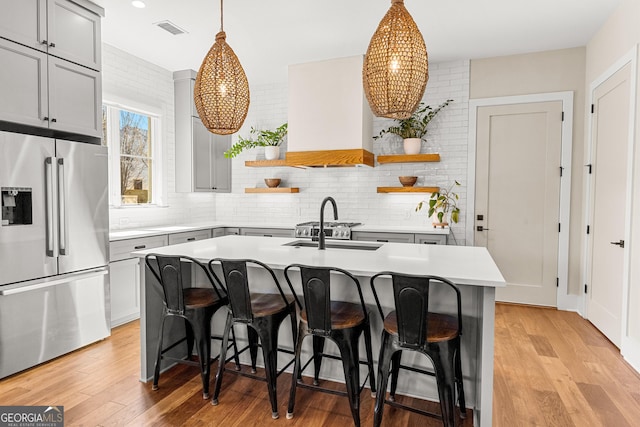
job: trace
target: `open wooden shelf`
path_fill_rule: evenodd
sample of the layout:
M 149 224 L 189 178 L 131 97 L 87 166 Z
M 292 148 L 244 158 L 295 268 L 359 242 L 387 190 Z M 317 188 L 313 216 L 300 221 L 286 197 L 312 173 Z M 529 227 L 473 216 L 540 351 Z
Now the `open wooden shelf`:
M 438 187 L 417 187 L 377 187 L 377 193 L 429 193 L 438 192 L 440 188 Z
M 245 167 L 281 167 L 289 166 L 284 159 L 277 159 L 275 160 L 261 160 L 249 161 L 245 161 Z
M 299 193 L 299 188 L 294 187 L 290 188 L 284 187 L 268 188 L 264 187 L 266 188 L 245 188 L 245 193 Z
M 376 158 L 379 164 L 392 163 L 400 163 L 423 162 L 440 162 L 440 155 L 436 153 L 428 153 L 426 154 L 404 155 L 380 155 Z

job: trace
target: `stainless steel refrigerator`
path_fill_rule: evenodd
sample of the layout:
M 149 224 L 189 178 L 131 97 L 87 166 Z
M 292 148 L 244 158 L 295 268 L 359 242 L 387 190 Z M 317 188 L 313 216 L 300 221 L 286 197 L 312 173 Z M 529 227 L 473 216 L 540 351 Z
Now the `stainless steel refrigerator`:
M 0 378 L 7 376 L 106 337 L 110 335 L 108 265 L 108 162 L 106 146 L 7 132 L 0 132 L 0 190 L 1 194 L 0 253 Z

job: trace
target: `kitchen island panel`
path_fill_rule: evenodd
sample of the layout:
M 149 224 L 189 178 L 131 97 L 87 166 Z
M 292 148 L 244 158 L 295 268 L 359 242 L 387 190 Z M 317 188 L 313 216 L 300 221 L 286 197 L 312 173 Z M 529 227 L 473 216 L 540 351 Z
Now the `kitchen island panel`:
M 244 236 L 225 236 L 219 238 L 193 242 L 145 251 L 133 252 L 134 256 L 142 257 L 148 253 L 155 252 L 167 255 L 187 255 L 206 262 L 215 257 L 235 259 L 244 258 L 258 259 L 273 268 L 282 284 L 286 287 L 282 269 L 292 263 L 321 266 L 334 266 L 350 271 L 360 279 L 365 300 L 371 313 L 372 334 L 375 360 L 378 356 L 382 325 L 369 284 L 370 277 L 379 271 L 388 270 L 411 274 L 431 274 L 445 277 L 458 284 L 462 295 L 463 313 L 462 358 L 467 406 L 474 409 L 475 425 L 491 426 L 493 366 L 493 346 L 495 287 L 504 286 L 504 280 L 497 267 L 485 248 L 395 243 L 384 243 L 375 251 L 352 249 L 329 249 L 322 251 L 314 248 L 286 246 L 296 240 L 288 238 Z M 151 379 L 162 303 L 156 287 L 141 262 L 141 283 L 147 283 L 141 289 L 142 312 L 141 321 L 141 381 Z M 437 390 L 434 378 L 404 374 L 399 377 L 398 393 L 437 401 Z M 385 313 L 392 309 L 393 297 L 390 279 L 385 280 L 377 288 Z M 340 364 L 323 363 L 322 378 L 344 382 Z M 337 281 L 334 298 L 349 301 L 358 301 L 357 291 Z M 284 323 L 280 333 L 280 346 L 287 348 L 292 347 L 290 326 Z M 403 364 L 429 365 L 420 354 L 405 353 Z M 214 317 L 214 332 L 220 332 L 224 324 L 224 309 Z M 434 310 L 455 313 L 456 307 L 453 301 L 447 304 L 439 303 Z M 246 331 L 238 329 L 236 333 L 241 345 L 246 342 Z M 310 357 L 310 343 L 305 343 L 303 359 Z M 279 367 L 285 365 L 288 354 L 279 358 Z M 327 352 L 337 352 L 334 344 L 327 344 Z M 301 294 L 301 289 L 297 281 L 293 284 L 297 294 Z M 183 331 L 179 327 L 173 332 L 178 336 Z M 361 356 L 365 354 L 361 342 Z M 362 380 L 367 374 L 361 370 Z M 214 341 L 213 354 L 217 352 Z M 443 300 L 434 295 L 434 300 Z M 266 274 L 257 271 L 253 274 Z

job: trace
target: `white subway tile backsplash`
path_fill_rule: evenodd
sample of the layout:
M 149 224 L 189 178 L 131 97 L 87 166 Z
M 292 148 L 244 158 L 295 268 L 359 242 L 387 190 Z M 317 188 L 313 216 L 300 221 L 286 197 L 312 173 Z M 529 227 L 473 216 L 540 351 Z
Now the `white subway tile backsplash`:
M 377 186 L 399 186 L 398 175 L 418 175 L 418 185 L 429 186 L 433 185 L 445 187 L 457 180 L 463 184 L 457 191 L 462 209 L 466 208 L 468 104 L 469 61 L 457 61 L 430 65 L 430 78 L 424 99 L 429 105 L 437 105 L 447 99 L 455 99 L 431 124 L 427 140 L 422 145 L 423 152 L 438 152 L 441 156 L 441 163 L 392 164 L 378 165 L 374 168 L 332 168 L 306 169 L 284 168 L 244 168 L 244 161 L 262 158 L 261 150 L 253 150 L 241 153 L 233 164 L 233 194 L 217 194 L 216 217 L 220 221 L 233 220 L 244 222 L 264 222 L 263 218 L 276 212 L 279 216 L 265 221 L 295 223 L 303 220 L 318 219 L 320 203 L 325 196 L 332 196 L 337 200 L 340 217 L 370 224 L 399 224 L 431 226 L 425 211 L 415 212 L 416 204 L 430 194 L 377 194 Z M 246 137 L 251 126 L 275 127 L 287 120 L 287 84 L 266 85 L 252 89 L 252 102 L 247 119 L 239 134 Z M 246 186 L 263 186 L 263 177 L 283 177 L 283 185 L 299 187 L 301 193 L 290 195 L 263 195 L 243 194 Z M 374 141 L 374 154 L 402 154 L 402 141 L 389 138 Z M 459 244 L 464 244 L 464 216 L 452 228 Z M 393 122 L 388 119 L 374 118 L 373 135 Z M 234 213 L 232 207 L 234 203 L 251 206 L 251 210 L 241 209 Z
M 318 218 L 320 203 L 325 196 L 333 196 L 337 201 L 340 218 L 371 224 L 392 224 L 432 226 L 424 211 L 415 212 L 416 205 L 430 194 L 377 194 L 377 186 L 399 186 L 398 175 L 418 175 L 418 185 L 446 187 L 456 180 L 463 184 L 457 191 L 462 209 L 466 209 L 468 107 L 469 91 L 469 60 L 430 64 L 430 79 L 423 99 L 433 107 L 448 99 L 455 99 L 430 125 L 427 141 L 422 143 L 422 152 L 438 152 L 441 156 L 440 163 L 389 164 L 352 168 L 252 168 L 243 166 L 245 161 L 265 158 L 262 149 L 247 150 L 232 161 L 232 194 L 175 193 L 175 148 L 173 90 L 172 73 L 108 45 L 103 46 L 103 85 L 105 93 L 153 106 L 165 112 L 162 118 L 162 129 L 166 163 L 166 184 L 168 188 L 168 207 L 156 208 L 111 209 L 111 228 L 117 228 L 214 220 L 253 224 L 294 223 Z M 232 138 L 235 143 L 239 135 L 248 136 L 251 127 L 273 128 L 287 121 L 288 88 L 286 83 L 274 83 L 251 87 L 251 103 L 244 127 Z M 299 194 L 244 194 L 246 187 L 265 187 L 264 178 L 282 177 L 282 186 L 300 187 Z M 373 142 L 374 154 L 402 154 L 402 140 L 385 138 Z M 464 244 L 464 214 L 452 228 L 459 244 Z M 373 118 L 373 136 L 393 122 L 389 119 Z M 286 150 L 286 142 L 280 151 L 283 158 Z

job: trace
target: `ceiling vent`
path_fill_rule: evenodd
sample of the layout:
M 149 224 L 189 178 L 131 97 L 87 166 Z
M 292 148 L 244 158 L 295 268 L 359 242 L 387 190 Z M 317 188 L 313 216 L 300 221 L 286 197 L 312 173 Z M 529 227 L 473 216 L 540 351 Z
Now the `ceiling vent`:
M 188 32 L 184 30 L 179 27 L 170 21 L 166 20 L 164 21 L 160 21 L 153 24 L 174 35 L 178 35 L 187 33 Z

